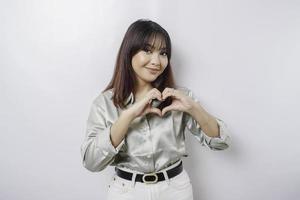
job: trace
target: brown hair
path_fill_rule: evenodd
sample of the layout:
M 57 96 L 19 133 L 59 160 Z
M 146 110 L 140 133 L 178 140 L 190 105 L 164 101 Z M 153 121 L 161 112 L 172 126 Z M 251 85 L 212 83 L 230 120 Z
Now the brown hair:
M 156 37 L 160 37 L 163 43 L 164 41 L 166 46 L 166 51 L 168 59 L 168 64 L 164 70 L 163 73 L 158 76 L 156 80 L 151 83 L 153 87 L 157 89 L 162 92 L 166 87 L 175 87 L 175 82 L 172 71 L 170 62 L 171 56 L 171 41 L 169 35 L 166 30 L 162 28 L 159 24 L 150 20 L 143 19 L 139 19 L 130 25 L 126 32 L 120 47 L 118 53 L 112 78 L 110 82 L 103 92 L 110 89 L 114 89 L 113 96 L 113 102 L 116 107 L 125 108 L 124 101 L 130 94 L 132 91 L 135 95 L 135 90 L 136 76 L 133 69 L 131 64 L 132 58 L 138 51 L 144 49 L 150 40 L 152 38 L 156 39 Z

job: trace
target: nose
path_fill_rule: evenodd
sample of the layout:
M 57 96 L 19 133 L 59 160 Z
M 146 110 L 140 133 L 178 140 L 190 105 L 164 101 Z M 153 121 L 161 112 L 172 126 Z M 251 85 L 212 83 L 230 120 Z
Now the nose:
M 159 54 L 157 53 L 153 53 L 151 59 L 151 65 L 158 66 L 160 65 Z

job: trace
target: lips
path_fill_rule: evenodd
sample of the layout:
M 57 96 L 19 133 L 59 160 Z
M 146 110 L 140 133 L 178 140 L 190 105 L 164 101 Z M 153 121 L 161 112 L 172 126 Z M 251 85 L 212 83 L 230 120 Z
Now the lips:
M 146 70 L 147 69 L 151 72 L 155 72 L 154 73 L 161 71 L 159 69 L 153 68 L 148 68 L 146 66 Z

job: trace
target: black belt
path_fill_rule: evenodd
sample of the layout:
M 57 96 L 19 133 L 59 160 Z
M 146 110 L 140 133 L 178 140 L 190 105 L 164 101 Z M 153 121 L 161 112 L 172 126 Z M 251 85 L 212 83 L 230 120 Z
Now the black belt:
M 158 172 L 160 173 L 141 174 L 136 174 L 135 182 L 150 183 L 155 183 L 160 181 L 164 181 L 165 179 L 163 172 Z M 168 170 L 166 172 L 168 176 L 168 178 L 170 178 L 174 177 L 179 174 L 183 171 L 182 161 L 180 161 L 180 164 L 175 167 Z M 132 180 L 133 173 L 122 170 L 116 167 L 115 168 L 116 174 L 120 177 L 128 180 Z

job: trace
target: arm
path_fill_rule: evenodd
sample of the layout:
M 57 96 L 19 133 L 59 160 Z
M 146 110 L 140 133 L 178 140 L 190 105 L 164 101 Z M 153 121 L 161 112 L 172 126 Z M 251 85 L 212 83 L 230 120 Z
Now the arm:
M 190 89 L 188 92 L 188 96 L 192 98 L 193 102 L 190 110 L 186 111 L 185 125 L 188 130 L 194 135 L 201 144 L 206 146 L 212 150 L 222 150 L 226 149 L 230 146 L 230 142 L 229 131 L 224 121 L 218 118 L 215 118 L 203 109 L 198 100 L 194 95 Z
M 124 143 L 124 137 L 128 129 L 130 119 L 126 112 L 122 112 L 122 113 L 117 121 L 113 123 L 107 122 L 106 117 L 106 111 L 103 107 L 104 104 L 101 97 L 94 101 L 90 110 L 89 116 L 87 121 L 86 136 L 84 141 L 81 147 L 81 153 L 83 165 L 86 168 L 90 171 L 94 172 L 101 171 L 114 161 L 115 154 L 116 155 Z
M 203 132 L 205 132 L 207 136 L 212 137 L 220 137 L 218 124 L 216 119 L 206 111 L 205 111 L 199 103 L 195 102 L 194 102 L 192 106 L 192 108 L 188 114 L 190 114 L 199 124 Z
M 133 116 L 126 110 L 124 111 L 123 111 L 117 121 L 113 124 L 111 128 L 111 132 L 110 137 L 111 135 L 111 141 L 113 146 L 116 147 L 121 143 L 127 133 L 128 128 L 130 124 L 133 119 Z

